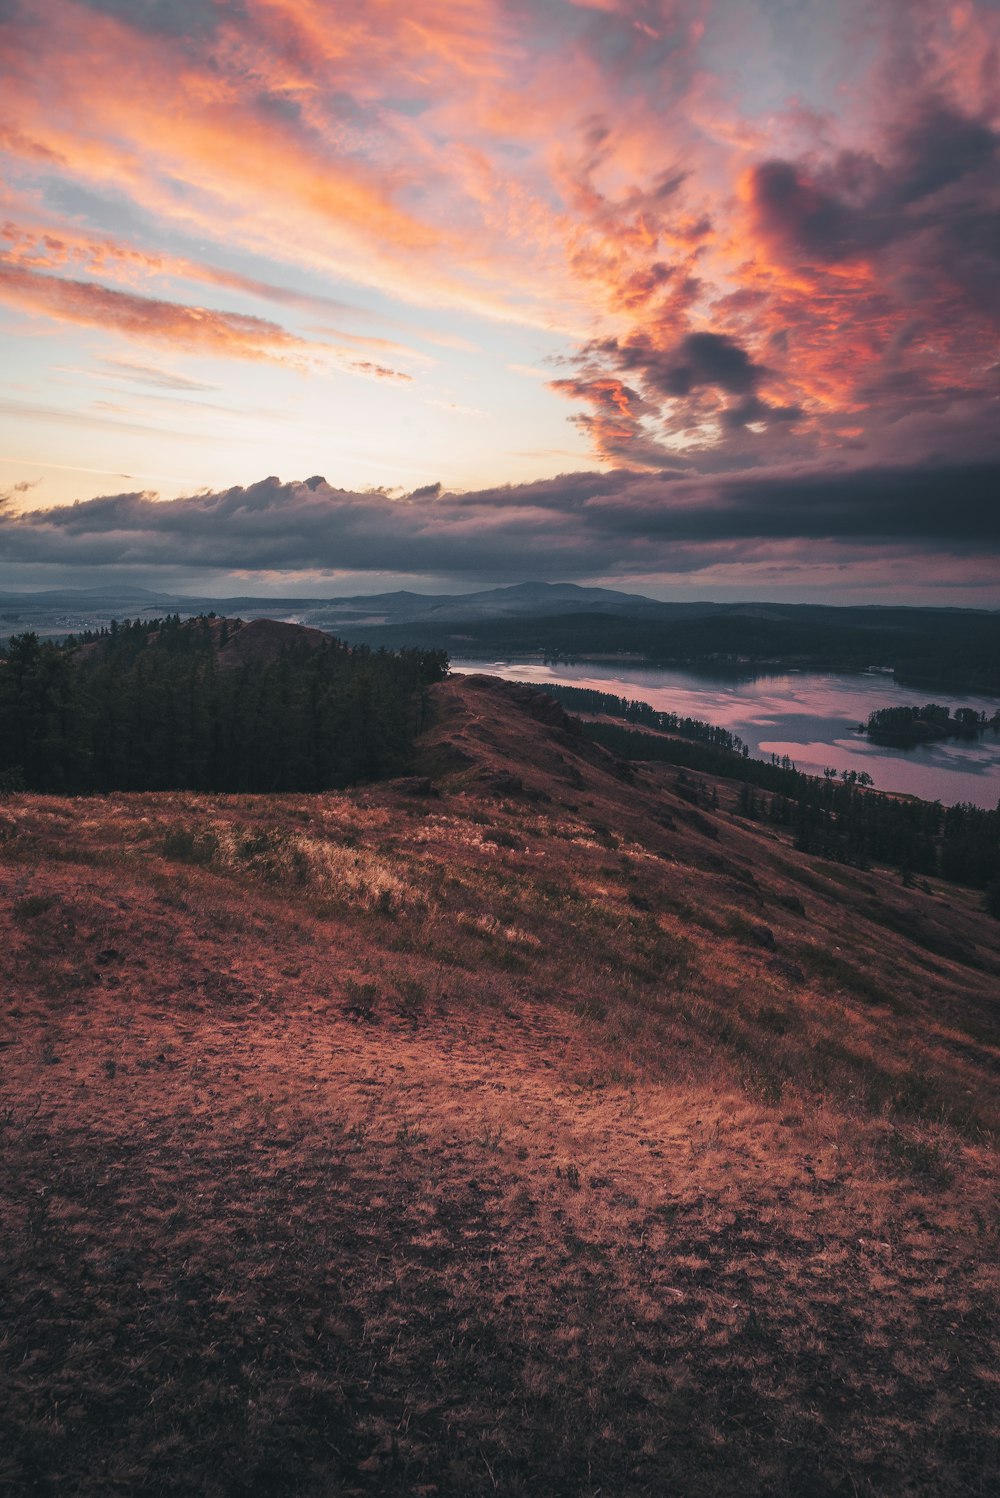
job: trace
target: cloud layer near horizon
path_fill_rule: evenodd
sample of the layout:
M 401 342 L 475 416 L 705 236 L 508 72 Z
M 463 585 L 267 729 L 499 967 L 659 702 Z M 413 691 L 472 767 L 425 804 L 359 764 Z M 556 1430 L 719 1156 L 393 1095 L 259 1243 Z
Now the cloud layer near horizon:
M 999 464 L 969 463 L 930 466 L 917 475 L 905 468 L 792 470 L 694 478 L 629 472 L 575 473 L 531 484 L 455 494 L 434 485 L 397 498 L 380 491 L 352 494 L 318 478 L 287 484 L 272 476 L 254 485 L 164 501 L 137 491 L 45 510 L 0 512 L 0 564 L 311 574 L 385 571 L 442 575 L 464 580 L 527 577 L 544 580 L 644 575 L 652 571 L 695 574 L 735 558 L 744 563 L 777 547 L 792 545 L 800 555 L 844 556 L 875 543 L 902 548 L 931 576 L 942 558 L 976 558 L 987 566 L 1000 555 Z

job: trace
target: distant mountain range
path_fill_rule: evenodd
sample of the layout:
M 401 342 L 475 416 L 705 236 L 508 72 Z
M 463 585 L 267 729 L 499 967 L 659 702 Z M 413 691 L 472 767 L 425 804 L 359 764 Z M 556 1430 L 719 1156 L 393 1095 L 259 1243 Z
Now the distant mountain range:
M 895 669 L 897 679 L 936 690 L 1000 693 L 1000 611 L 749 602 L 668 602 L 601 587 L 529 582 L 459 594 L 421 594 L 406 590 L 339 598 L 184 596 L 129 587 L 0 594 L 0 637 L 31 629 L 50 637 L 101 627 L 114 618 L 149 618 L 174 612 L 186 617 L 208 612 L 247 619 L 269 618 L 311 626 L 351 642 L 391 648 L 410 646 L 445 649 L 453 656 L 484 660 L 506 657 L 601 659 L 625 657 L 655 664 L 720 668 L 761 665 L 833 670 L 857 670 L 875 666 Z
M 691 619 L 718 616 L 779 620 L 794 617 L 815 620 L 849 617 L 854 622 L 914 619 L 946 615 L 989 617 L 998 611 L 966 609 L 932 609 L 876 605 L 845 608 L 831 605 L 787 604 L 748 601 L 736 603 L 663 601 L 612 589 L 565 583 L 527 582 L 461 594 L 422 594 L 406 590 L 342 597 L 184 595 L 129 586 L 0 593 L 0 613 L 112 612 L 119 619 L 126 613 L 177 612 L 183 616 L 212 611 L 230 616 L 277 617 L 292 614 L 315 625 L 320 615 L 338 623 L 397 624 L 419 620 L 426 624 L 525 617 L 540 618 L 571 614 L 609 614 L 665 619 Z
M 135 587 L 45 590 L 40 592 L 0 594 L 0 611 L 57 611 L 158 610 L 194 614 L 209 611 L 269 618 L 277 614 L 323 615 L 340 622 L 401 623 L 420 618 L 442 621 L 526 615 L 549 615 L 583 611 L 592 612 L 655 611 L 674 617 L 678 610 L 700 613 L 721 607 L 714 604 L 670 604 L 605 588 L 531 582 L 462 594 L 421 594 L 406 590 L 338 598 L 179 595 Z

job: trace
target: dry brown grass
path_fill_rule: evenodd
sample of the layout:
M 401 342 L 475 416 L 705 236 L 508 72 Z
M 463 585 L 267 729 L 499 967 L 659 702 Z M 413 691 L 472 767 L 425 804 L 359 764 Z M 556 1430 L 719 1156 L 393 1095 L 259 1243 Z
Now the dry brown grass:
M 623 1494 L 986 1494 L 997 1469 L 997 1250 L 995 1181 L 998 931 L 959 890 L 906 891 L 878 872 L 849 879 L 734 818 L 728 789 L 706 835 L 660 770 L 623 783 L 607 758 L 519 707 L 499 686 L 445 684 L 427 763 L 443 775 L 440 797 L 379 788 L 335 797 L 10 799 L 0 807 L 2 1266 L 0 1490 L 44 1494 Z M 970 960 L 941 956 L 913 937 L 945 925 Z

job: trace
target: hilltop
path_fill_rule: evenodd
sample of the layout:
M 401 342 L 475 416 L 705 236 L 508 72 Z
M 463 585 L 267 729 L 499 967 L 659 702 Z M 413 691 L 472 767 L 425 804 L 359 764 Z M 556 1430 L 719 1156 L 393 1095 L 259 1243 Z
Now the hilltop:
M 85 637 L 76 647 L 70 646 L 71 658 L 86 660 L 112 656 L 129 632 L 135 635 L 134 648 L 148 652 L 154 658 L 160 650 L 182 647 L 193 651 L 201 647 L 211 650 L 218 666 L 224 669 L 245 665 L 261 667 L 272 665 L 283 654 L 329 647 L 334 643 L 328 633 L 300 624 L 266 618 L 245 619 L 212 613 L 187 619 L 178 615 L 152 619 L 143 624 L 128 624 Z
M 447 672 L 443 653 L 408 649 L 390 652 L 347 645 L 320 631 L 281 621 L 231 619 L 212 615 L 183 620 L 177 615 L 127 622 L 60 642 L 41 642 L 32 631 L 13 637 L 0 664 L 0 785 L 44 791 L 161 790 L 257 791 L 319 790 L 383 777 L 408 768 L 423 719 L 427 687 Z
M 530 689 L 475 675 L 428 686 L 429 714 L 405 777 L 323 794 L 8 796 L 0 804 L 5 1176 L 0 1214 L 7 1327 L 0 1367 L 8 1392 L 0 1476 L 13 1493 L 568 1495 L 962 1495 L 985 1490 L 996 1467 L 997 1271 L 996 1156 L 1000 930 L 972 892 L 931 879 L 912 889 L 878 868 L 863 872 L 798 853 L 788 835 L 741 817 L 735 783 L 666 764 L 626 763 L 587 737 L 555 701 Z

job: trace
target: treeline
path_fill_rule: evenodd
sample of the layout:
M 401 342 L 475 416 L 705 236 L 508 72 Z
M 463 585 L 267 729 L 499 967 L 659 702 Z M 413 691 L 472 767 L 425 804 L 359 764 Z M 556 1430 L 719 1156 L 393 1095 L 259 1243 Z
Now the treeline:
M 908 609 L 846 609 L 768 604 L 755 611 L 715 605 L 696 615 L 665 617 L 652 602 L 640 611 L 617 613 L 588 611 L 553 615 L 451 619 L 446 623 L 428 615 L 404 624 L 348 627 L 350 637 L 371 645 L 417 643 L 485 659 L 540 654 L 547 660 L 607 659 L 615 654 L 639 657 L 650 663 L 696 667 L 700 670 L 749 670 L 751 666 L 780 663 L 813 670 L 863 671 L 872 665 L 892 665 L 896 680 L 935 692 L 960 691 L 1000 694 L 1000 612 Z
M 408 769 L 414 740 L 423 726 L 426 687 L 447 673 L 447 655 L 435 650 L 374 651 L 349 647 L 334 639 L 305 641 L 293 627 L 272 625 L 282 643 L 259 656 L 225 651 L 240 625 L 208 616 L 182 622 L 176 615 L 162 620 L 126 622 L 55 645 L 26 632 L 10 640 L 0 662 L 0 785 L 66 793 L 181 789 L 230 792 L 313 791 L 382 778 Z
M 683 738 L 749 756 L 749 748 L 740 737 L 723 728 L 701 720 L 655 709 L 648 703 L 590 689 L 546 684 L 545 690 L 571 712 L 599 714 L 618 718 L 650 728 L 658 732 L 676 734 Z
M 950 807 L 913 798 L 900 799 L 865 787 L 866 777 L 850 772 L 840 775 L 809 776 L 786 761 L 762 761 L 720 745 L 642 733 L 618 724 L 585 723 L 584 733 L 623 759 L 663 762 L 740 782 L 738 809 L 742 815 L 790 828 L 799 850 L 863 868 L 879 862 L 899 869 L 904 876 L 932 875 L 987 891 L 987 904 L 994 914 L 1000 915 L 1000 810 L 989 811 L 967 804 Z
M 906 747 L 953 738 L 972 740 L 978 738 L 990 728 L 996 733 L 1000 732 L 1000 709 L 989 719 L 986 714 L 967 707 L 958 708 L 953 717 L 948 706 L 930 703 L 921 707 L 909 706 L 896 706 L 879 709 L 869 714 L 864 731 L 875 742 L 891 746 Z

